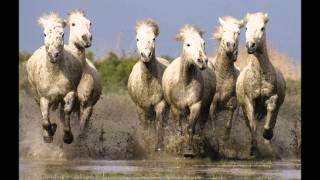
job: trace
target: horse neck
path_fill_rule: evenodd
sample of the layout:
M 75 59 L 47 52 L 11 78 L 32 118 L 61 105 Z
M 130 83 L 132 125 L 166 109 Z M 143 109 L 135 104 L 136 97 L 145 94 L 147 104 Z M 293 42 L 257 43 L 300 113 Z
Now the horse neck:
M 179 77 L 179 81 L 185 84 L 189 84 L 191 81 L 193 77 L 196 72 L 196 67 L 188 61 L 188 59 L 183 55 L 185 54 L 182 54 L 181 59 L 180 68 Z
M 273 67 L 269 59 L 268 52 L 267 53 L 266 37 L 264 36 L 261 43 L 261 48 L 257 49 L 255 53 L 251 55 L 252 59 L 251 57 L 250 60 L 253 65 L 254 66 L 259 69 L 264 73 L 269 72 L 272 67 Z
M 234 63 L 231 57 L 227 56 L 227 55 L 223 47 L 220 45 L 218 49 L 218 52 L 215 58 L 214 67 L 219 77 L 220 78 L 225 79 L 223 78 L 233 73 L 234 65 Z

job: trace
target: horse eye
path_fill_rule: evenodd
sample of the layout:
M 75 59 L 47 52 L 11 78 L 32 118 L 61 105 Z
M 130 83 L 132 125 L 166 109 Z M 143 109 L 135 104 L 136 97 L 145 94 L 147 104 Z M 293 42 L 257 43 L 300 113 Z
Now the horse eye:
M 89 25 L 91 26 L 92 25 L 91 21 Z
M 261 31 L 264 31 L 264 27 L 263 28 L 262 26 Z
M 247 27 L 244 28 L 247 30 Z
M 188 47 L 190 47 L 190 44 L 187 44 Z
M 72 26 L 75 26 L 75 23 L 72 23 Z
M 46 34 L 44 34 L 44 37 L 46 37 Z
M 155 41 L 155 38 L 153 38 L 153 41 Z
M 139 40 L 137 37 L 136 41 L 138 42 Z
M 63 32 L 62 37 L 64 37 L 64 33 Z

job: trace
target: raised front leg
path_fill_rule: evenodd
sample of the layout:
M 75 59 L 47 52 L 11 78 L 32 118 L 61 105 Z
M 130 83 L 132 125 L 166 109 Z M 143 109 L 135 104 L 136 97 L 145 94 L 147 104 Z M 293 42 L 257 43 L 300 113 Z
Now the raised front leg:
M 266 102 L 267 110 L 267 114 L 266 121 L 264 127 L 263 136 L 267 141 L 267 143 L 269 143 L 273 136 L 273 130 L 275 126 L 276 122 L 276 120 L 279 108 L 277 108 L 277 105 L 278 95 L 272 95 Z
M 81 112 L 80 121 L 80 136 L 84 137 L 85 136 L 88 129 L 88 122 L 92 114 L 92 112 L 93 108 L 91 104 L 87 103 L 83 104 L 81 104 L 82 114 Z
M 226 105 L 228 114 L 228 118 L 227 122 L 225 126 L 226 130 L 225 131 L 224 140 L 228 140 L 230 138 L 232 123 L 232 121 L 234 117 L 234 113 L 237 107 L 237 101 L 236 97 L 232 97 L 228 102 Z
M 247 125 L 249 128 L 251 135 L 251 145 L 250 154 L 251 156 L 255 156 L 258 154 L 257 139 L 257 129 L 255 116 L 254 107 L 255 105 L 253 101 L 251 101 L 247 96 L 245 99 L 244 110 L 245 108 L 245 114 L 247 121 Z
M 164 130 L 163 132 L 164 125 L 164 121 L 166 117 L 166 109 L 167 105 L 165 101 L 163 99 L 161 102 L 156 105 L 155 104 L 156 120 L 156 129 L 157 143 L 155 147 L 156 152 L 157 151 L 161 151 L 163 148 L 163 144 Z
M 198 102 L 189 107 L 190 111 L 190 113 L 188 118 L 188 122 L 189 124 L 187 128 L 189 136 L 188 143 L 188 145 L 184 152 L 184 156 L 189 156 L 193 157 L 194 156 L 193 147 L 193 138 L 195 131 L 195 127 L 197 122 L 199 118 L 201 107 L 201 102 Z
M 73 92 L 69 92 L 64 98 L 64 106 L 61 106 L 60 111 L 60 118 L 64 118 L 63 117 L 66 119 L 62 119 L 63 125 L 64 134 L 63 139 L 64 143 L 69 144 L 71 144 L 73 141 L 73 136 L 71 131 L 70 120 L 70 116 L 71 112 L 75 99 L 75 92 L 71 91 Z
M 51 123 L 49 117 L 49 101 L 45 98 L 41 97 L 43 98 L 40 98 L 40 108 L 42 116 L 42 120 L 43 134 L 43 138 L 45 143 L 52 143 L 53 139 L 53 137 L 55 133 L 57 126 L 55 123 Z

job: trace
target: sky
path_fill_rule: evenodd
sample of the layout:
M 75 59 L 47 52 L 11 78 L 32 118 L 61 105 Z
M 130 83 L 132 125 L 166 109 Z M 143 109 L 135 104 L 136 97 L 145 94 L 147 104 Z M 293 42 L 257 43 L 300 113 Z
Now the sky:
M 193 24 L 205 31 L 204 38 L 206 42 L 206 50 L 208 55 L 212 55 L 214 48 L 218 45 L 217 41 L 211 39 L 212 32 L 218 23 L 218 17 L 228 15 L 233 16 L 238 19 L 242 19 L 247 12 L 252 13 L 260 11 L 268 13 L 269 17 L 269 21 L 266 29 L 267 33 L 267 41 L 270 46 L 280 52 L 286 53 L 293 61 L 300 62 L 301 58 L 301 2 L 298 0 L 200 0 L 198 1 L 192 0 L 108 0 L 104 1 L 100 0 L 39 0 L 19 0 L 19 50 L 24 51 L 33 52 L 38 48 L 43 45 L 43 36 L 42 30 L 37 23 L 38 18 L 47 13 L 54 11 L 64 18 L 69 11 L 76 9 L 83 9 L 86 13 L 87 18 L 92 22 L 92 30 L 93 40 L 92 45 L 88 50 L 93 51 L 98 58 L 105 56 L 108 52 L 113 51 L 129 54 L 135 52 L 136 48 L 135 34 L 134 29 L 136 21 L 148 18 L 153 18 L 158 22 L 160 29 L 160 34 L 156 41 L 156 52 L 157 56 L 164 55 L 175 57 L 179 56 L 181 49 L 181 42 L 177 42 L 174 38 L 177 30 L 185 24 Z M 243 28 L 240 37 L 240 46 L 244 46 L 245 34 Z M 68 30 L 66 27 L 65 40 L 66 44 L 68 41 Z

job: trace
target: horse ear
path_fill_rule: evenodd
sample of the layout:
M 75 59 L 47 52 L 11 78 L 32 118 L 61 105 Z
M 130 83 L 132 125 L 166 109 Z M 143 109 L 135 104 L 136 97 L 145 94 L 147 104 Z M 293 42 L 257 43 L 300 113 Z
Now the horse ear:
M 46 25 L 46 22 L 42 17 L 38 19 L 38 23 L 43 29 Z
M 202 39 L 203 37 L 203 35 L 207 32 L 200 30 L 199 33 L 201 37 Z
M 183 35 L 182 37 L 181 33 L 178 33 L 175 38 L 177 41 L 183 41 Z
M 84 15 L 82 16 L 86 16 L 85 11 L 83 10 L 81 10 L 81 13 Z
M 219 22 L 223 27 L 225 25 L 225 21 L 221 18 L 219 16 Z
M 63 18 L 62 25 L 64 29 L 67 24 L 67 21 L 64 19 Z
M 243 19 L 243 24 L 244 26 L 247 22 L 248 18 L 250 15 L 250 13 L 246 13 L 246 14 Z
M 264 15 L 265 19 L 265 23 L 267 23 L 269 19 L 268 17 L 268 13 L 265 13 Z
M 244 20 L 240 20 L 239 23 L 239 28 L 242 28 L 243 27 L 245 23 L 244 24 Z

